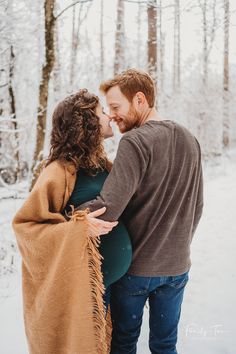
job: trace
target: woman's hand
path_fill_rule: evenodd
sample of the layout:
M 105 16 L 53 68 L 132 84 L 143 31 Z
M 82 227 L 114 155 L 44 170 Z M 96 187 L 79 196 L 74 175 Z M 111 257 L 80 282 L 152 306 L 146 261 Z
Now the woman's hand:
M 101 220 L 96 218 L 101 215 L 106 211 L 106 207 L 103 207 L 93 212 L 87 214 L 86 216 L 88 223 L 88 231 L 90 236 L 95 237 L 109 233 L 118 223 L 118 221 L 112 222 Z

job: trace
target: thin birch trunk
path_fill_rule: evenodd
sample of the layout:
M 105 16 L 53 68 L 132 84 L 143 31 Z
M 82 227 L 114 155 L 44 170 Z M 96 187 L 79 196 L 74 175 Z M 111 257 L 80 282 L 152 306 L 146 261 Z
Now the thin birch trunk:
M 115 51 L 114 70 L 114 76 L 118 73 L 123 69 L 124 65 L 124 1 L 122 0 L 118 0 L 117 7 L 117 19 L 116 24 L 115 45 Z
M 45 63 L 42 69 L 42 78 L 39 89 L 39 102 L 37 119 L 36 138 L 36 144 L 33 158 L 32 171 L 33 175 L 30 189 L 32 189 L 36 179 L 38 171 L 38 164 L 42 161 L 43 157 L 43 153 L 45 137 L 47 112 L 49 82 L 51 73 L 53 69 L 55 60 L 54 45 L 54 33 L 55 23 L 54 10 L 55 0 L 45 0 L 44 4 L 45 22 Z
M 229 147 L 229 141 L 230 143 L 229 134 L 229 124 L 230 126 L 229 117 L 229 0 L 224 0 L 224 58 L 223 71 L 224 75 L 223 80 L 223 148 L 225 149 Z

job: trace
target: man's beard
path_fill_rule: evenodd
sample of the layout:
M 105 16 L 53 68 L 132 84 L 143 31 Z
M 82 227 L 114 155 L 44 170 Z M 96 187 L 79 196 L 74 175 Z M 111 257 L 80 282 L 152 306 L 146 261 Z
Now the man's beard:
M 123 133 L 124 133 L 131 130 L 132 129 L 139 126 L 140 121 L 141 117 L 140 113 L 134 108 L 133 104 L 131 104 L 127 115 L 123 121 L 123 118 L 121 124 L 122 124 L 121 128 L 119 125 L 120 132 Z

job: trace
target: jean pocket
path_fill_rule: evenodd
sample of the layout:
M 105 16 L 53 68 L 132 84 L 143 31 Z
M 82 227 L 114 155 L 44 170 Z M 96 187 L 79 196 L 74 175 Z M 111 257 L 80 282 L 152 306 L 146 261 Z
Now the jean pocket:
M 115 283 L 115 287 L 116 287 L 123 291 L 127 294 L 131 296 L 144 295 L 148 293 L 148 279 L 150 278 L 136 276 L 128 274 L 125 274 L 120 280 Z
M 188 272 L 185 273 L 181 275 L 173 276 L 169 277 L 169 280 L 168 285 L 177 289 L 183 288 L 187 283 L 189 279 Z

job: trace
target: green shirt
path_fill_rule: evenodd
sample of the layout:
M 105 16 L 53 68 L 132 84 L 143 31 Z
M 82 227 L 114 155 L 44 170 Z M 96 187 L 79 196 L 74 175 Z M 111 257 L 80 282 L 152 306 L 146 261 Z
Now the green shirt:
M 132 255 L 132 250 L 130 238 L 126 228 L 119 218 L 119 223 L 109 234 L 101 236 L 100 252 L 103 257 L 102 266 L 103 279 L 105 287 L 107 287 L 113 283 L 126 273 L 131 263 Z M 89 176 L 84 169 L 79 169 L 74 189 L 66 207 L 67 212 L 71 210 L 69 205 L 73 205 L 76 207 L 95 198 L 99 194 L 108 175 L 108 171 L 102 171 L 97 173 L 96 176 Z

